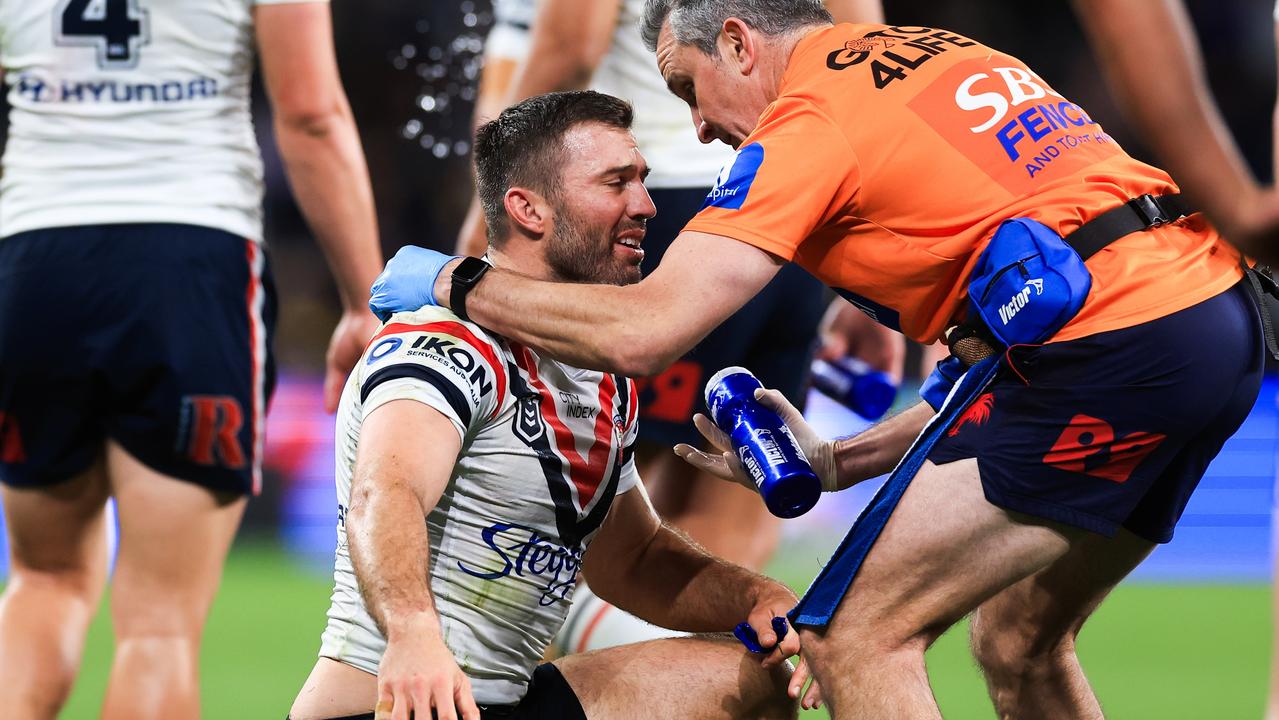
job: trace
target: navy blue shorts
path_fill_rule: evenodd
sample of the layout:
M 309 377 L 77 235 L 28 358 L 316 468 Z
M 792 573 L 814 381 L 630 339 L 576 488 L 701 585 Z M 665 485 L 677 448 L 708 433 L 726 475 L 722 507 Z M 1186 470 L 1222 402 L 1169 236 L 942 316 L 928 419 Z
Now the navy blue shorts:
M 17 487 L 38 487 L 64 481 L 84 471 L 100 456 L 105 439 L 112 438 L 151 469 L 219 491 L 247 494 L 259 489 L 264 413 L 274 382 L 271 342 L 275 315 L 275 292 L 260 245 L 216 229 L 174 224 L 123 224 L 45 229 L 17 234 L 0 240 L 0 482 Z
M 996 506 L 1111 536 L 1121 527 L 1155 543 L 1168 542 L 1192 492 L 1225 441 L 1236 431 L 1255 404 L 1263 374 L 1263 344 L 1256 305 L 1243 283 L 1213 298 L 1155 321 L 1070 341 L 1038 346 L 1017 346 L 1010 351 L 1010 365 L 942 437 L 928 458 L 938 464 L 976 457 L 986 498 Z
M 691 422 L 693 413 L 704 409 L 702 398 L 704 385 L 711 375 L 726 366 L 742 366 L 751 370 L 766 387 L 778 389 L 801 410 L 808 385 L 809 369 L 816 347 L 816 332 L 827 305 L 823 284 L 797 265 L 788 262 L 764 289 L 699 343 L 695 348 L 658 376 L 636 379 L 640 414 L 639 439 L 668 446 L 678 443 L 701 444 L 701 436 Z M 654 271 L 665 251 L 687 222 L 700 210 L 709 189 L 655 189 L 650 191 L 659 214 L 649 221 L 645 241 L 644 275 Z

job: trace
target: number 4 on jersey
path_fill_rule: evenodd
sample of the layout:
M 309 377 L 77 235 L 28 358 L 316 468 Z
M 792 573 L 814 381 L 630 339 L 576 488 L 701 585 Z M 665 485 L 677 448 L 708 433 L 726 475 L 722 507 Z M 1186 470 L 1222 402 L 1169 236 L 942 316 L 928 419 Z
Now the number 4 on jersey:
M 124 69 L 136 66 L 140 47 L 149 41 L 147 12 L 139 7 L 138 0 L 63 0 L 58 6 L 55 24 L 55 44 L 65 46 L 89 46 L 97 48 L 97 65 L 104 69 Z

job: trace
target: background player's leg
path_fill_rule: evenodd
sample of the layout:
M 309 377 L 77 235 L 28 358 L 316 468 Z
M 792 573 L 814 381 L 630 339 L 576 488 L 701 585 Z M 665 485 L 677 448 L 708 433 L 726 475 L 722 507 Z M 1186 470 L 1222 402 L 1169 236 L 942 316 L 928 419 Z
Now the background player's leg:
M 971 633 L 974 652 L 986 676 L 988 686 L 999 717 L 1026 718 L 1103 718 L 1101 707 L 1085 677 L 1076 654 L 1076 639 L 1081 627 L 1110 591 L 1154 549 L 1154 544 L 1122 529 L 1113 539 L 1091 534 L 1074 543 L 1069 553 L 1040 572 L 1021 581 L 984 602 L 972 618 Z
M 758 494 L 734 483 L 727 483 L 697 470 L 674 454 L 670 447 L 643 442 L 637 449 L 640 477 L 645 479 L 656 509 L 660 516 L 683 531 L 713 554 L 758 572 L 766 565 L 776 548 L 780 535 L 780 519 L 770 514 Z
M 10 580 L 0 601 L 0 673 L 5 689 L 0 694 L 0 717 L 15 720 L 55 717 L 69 693 L 81 659 L 85 635 L 100 598 L 107 570 L 106 482 L 100 462 L 84 473 L 63 483 L 40 489 L 3 488 L 2 495 L 10 552 Z
M 199 717 L 198 654 L 203 625 L 222 574 L 224 560 L 246 505 L 245 496 L 217 495 L 198 485 L 170 478 L 149 469 L 114 442 L 108 444 L 107 466 L 117 504 L 120 528 L 119 550 L 110 598 L 117 645 L 103 712 L 104 719 L 193 718 Z
M 1002 510 L 985 499 L 975 459 L 936 465 L 928 461 L 911 484 L 824 633 L 803 630 L 804 651 L 835 719 L 911 718 L 915 720 L 941 717 L 929 686 L 923 652 L 946 628 L 995 594 L 1058 560 L 1084 532 Z
M 590 720 L 777 720 L 796 717 L 796 702 L 785 694 L 791 670 L 780 666 L 767 671 L 733 639 L 697 637 L 658 640 L 573 655 L 554 662 L 577 696 Z

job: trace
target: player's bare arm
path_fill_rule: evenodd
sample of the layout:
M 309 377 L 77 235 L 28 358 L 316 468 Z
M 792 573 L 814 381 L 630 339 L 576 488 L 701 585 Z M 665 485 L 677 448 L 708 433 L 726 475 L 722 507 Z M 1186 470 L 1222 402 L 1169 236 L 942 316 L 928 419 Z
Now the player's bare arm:
M 394 400 L 374 410 L 364 422 L 352 487 L 350 508 L 346 518 L 350 554 L 365 602 L 388 642 L 379 670 L 377 717 L 407 720 L 416 708 L 420 717 L 434 707 L 440 720 L 479 720 L 479 714 L 468 681 L 444 643 L 429 584 L 429 542 L 423 518 L 435 507 L 447 484 L 462 443 L 449 420 L 438 411 L 413 400 Z
M 493 331 L 536 348 L 573 365 L 610 371 L 633 377 L 653 374 L 667 367 L 765 286 L 780 269 L 780 261 L 773 255 L 727 237 L 686 231 L 673 242 L 656 271 L 638 283 L 626 286 L 550 283 L 494 268 L 466 297 L 466 311 L 472 320 Z M 438 303 L 448 305 L 454 260 L 439 275 L 434 289 Z
M 583 572 L 592 589 L 605 600 L 655 625 L 693 632 L 725 632 L 744 620 L 757 630 L 761 644 L 769 647 L 778 641 L 771 627 L 772 618 L 781 617 L 795 604 L 795 593 L 780 583 L 710 555 L 683 534 L 661 522 L 649 502 L 642 484 L 616 498 L 608 517 L 584 556 Z M 775 664 L 799 651 L 798 634 L 791 632 L 782 639 L 778 650 L 765 658 L 765 665 Z
M 325 408 L 335 411 L 344 380 L 376 327 L 376 321 L 367 310 L 368 288 L 379 271 L 382 260 L 371 186 L 355 123 L 338 74 L 332 38 L 330 8 L 322 2 L 255 6 L 254 16 L 263 76 L 274 114 L 277 143 L 295 197 L 337 281 L 344 313 L 329 344 L 325 385 Z
M 1203 209 L 1226 238 L 1250 253 L 1275 255 L 1274 249 L 1263 250 L 1260 234 L 1270 232 L 1279 218 L 1274 202 L 1253 177 L 1213 99 L 1191 23 L 1181 0 L 1073 0 L 1077 15 L 1087 34 L 1110 86 L 1125 113 L 1183 191 Z M 1134 27 L 1142 27 L 1142 33 L 1132 33 Z

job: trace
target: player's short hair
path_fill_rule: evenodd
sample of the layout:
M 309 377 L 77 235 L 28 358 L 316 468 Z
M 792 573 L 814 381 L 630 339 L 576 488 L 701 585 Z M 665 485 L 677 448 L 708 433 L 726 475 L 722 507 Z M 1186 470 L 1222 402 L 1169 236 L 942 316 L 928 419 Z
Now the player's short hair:
M 536 191 L 551 199 L 557 198 L 563 166 L 563 138 L 570 129 L 582 123 L 595 123 L 626 130 L 632 128 L 633 110 L 629 103 L 613 96 L 593 91 L 570 91 L 550 93 L 526 99 L 502 111 L 497 118 L 478 128 L 474 147 L 477 193 L 487 226 L 487 238 L 493 246 L 500 247 L 509 235 L 509 224 L 504 205 L 505 193 L 512 187 L 525 187 Z
M 725 20 L 734 16 L 765 35 L 781 35 L 804 27 L 833 23 L 833 18 L 821 0 L 647 0 L 643 11 L 642 37 L 649 50 L 655 51 L 662 26 L 669 20 L 674 37 L 679 44 L 695 46 L 707 55 L 715 56 L 717 40 Z

